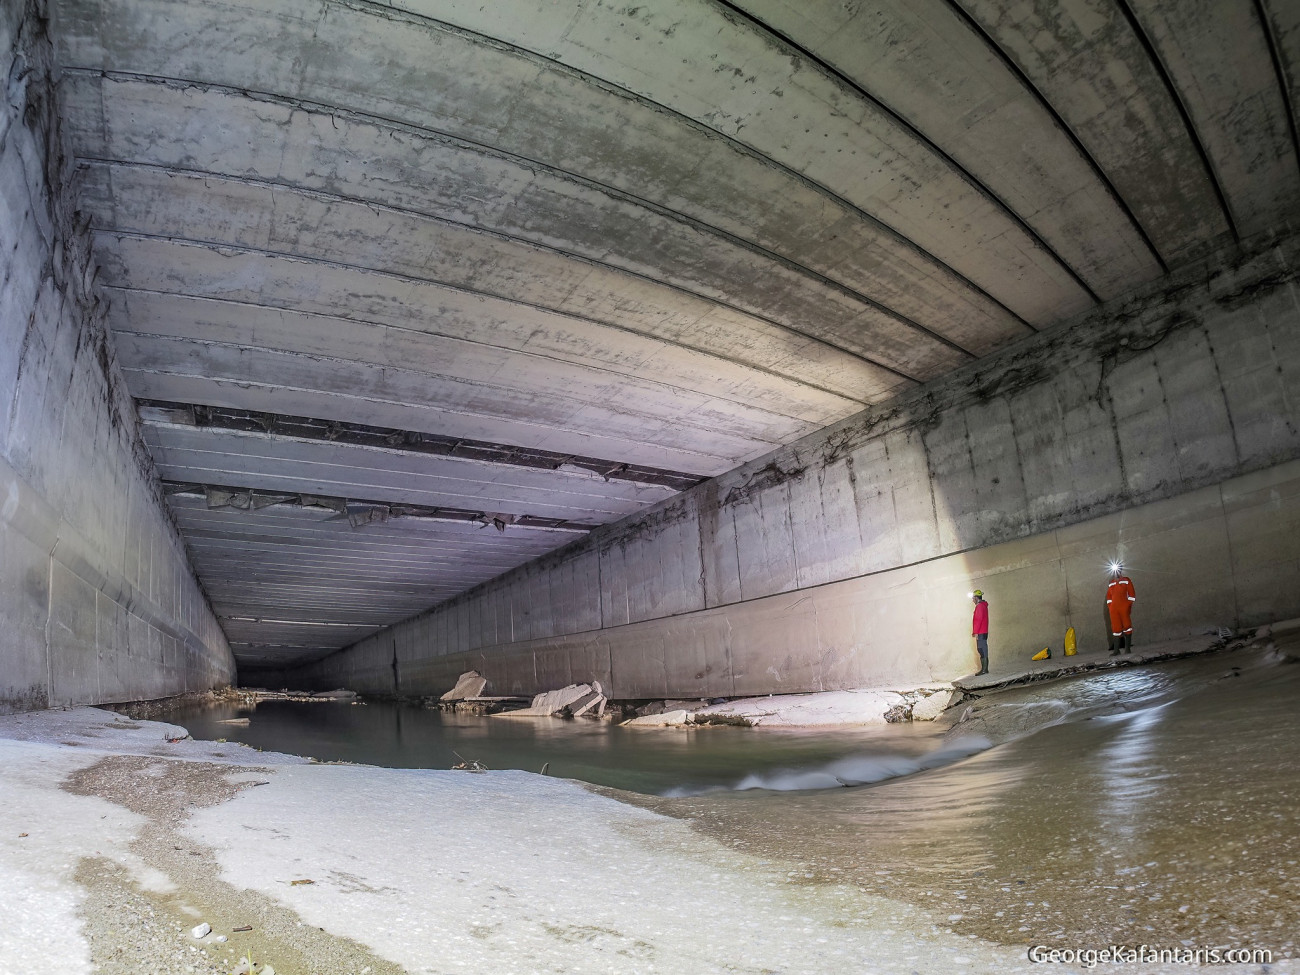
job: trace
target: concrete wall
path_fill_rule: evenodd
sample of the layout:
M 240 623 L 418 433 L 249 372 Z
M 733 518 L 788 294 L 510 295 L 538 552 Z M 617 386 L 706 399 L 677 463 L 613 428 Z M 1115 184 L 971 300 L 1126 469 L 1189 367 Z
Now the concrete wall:
M 85 234 L 68 208 L 66 158 L 55 119 L 48 38 L 43 35 L 42 4 L 17 2 L 0 5 L 0 79 L 8 79 L 0 114 L 0 409 L 0 635 L 0 712 L 58 705 L 154 698 L 229 683 L 234 677 L 234 659 L 188 564 L 184 548 L 164 508 L 105 330 Z
M 288 677 L 294 680 L 408 694 L 441 691 L 471 665 L 491 677 L 495 690 L 526 692 L 597 676 L 619 697 L 800 691 L 956 677 L 973 669 L 966 590 L 979 585 L 992 602 L 992 666 L 1060 642 L 1066 625 L 1076 626 L 1084 647 L 1105 642 L 1102 597 L 1107 559 L 1122 556 L 1138 586 L 1137 639 L 1150 640 L 1300 615 L 1300 396 L 1300 320 L 1295 283 L 1300 247 L 1292 242 L 1187 269 L 1155 288 L 1038 336 L 881 408 L 865 412 L 509 574 Z

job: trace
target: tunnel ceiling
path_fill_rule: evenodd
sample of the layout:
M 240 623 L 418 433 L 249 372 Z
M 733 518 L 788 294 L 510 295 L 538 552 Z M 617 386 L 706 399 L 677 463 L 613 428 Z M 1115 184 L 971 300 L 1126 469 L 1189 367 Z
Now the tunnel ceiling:
M 624 516 L 1241 239 L 1283 230 L 1300 199 L 1294 107 L 1300 75 L 1300 4 L 1290 0 L 862 0 L 655 0 L 471 0 L 54 0 L 53 33 L 62 73 L 60 98 L 120 362 L 195 567 L 243 665 L 295 662 L 339 647 Z

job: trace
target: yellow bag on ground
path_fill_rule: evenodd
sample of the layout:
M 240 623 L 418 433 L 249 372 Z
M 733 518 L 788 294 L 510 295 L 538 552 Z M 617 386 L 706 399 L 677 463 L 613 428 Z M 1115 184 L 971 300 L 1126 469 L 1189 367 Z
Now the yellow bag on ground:
M 1051 657 L 1050 648 L 1046 647 L 1031 658 L 1032 661 L 1040 661 L 1048 659 Z
M 1069 627 L 1066 632 L 1064 640 L 1064 655 L 1069 656 L 1076 655 L 1077 651 L 1076 635 L 1074 627 Z

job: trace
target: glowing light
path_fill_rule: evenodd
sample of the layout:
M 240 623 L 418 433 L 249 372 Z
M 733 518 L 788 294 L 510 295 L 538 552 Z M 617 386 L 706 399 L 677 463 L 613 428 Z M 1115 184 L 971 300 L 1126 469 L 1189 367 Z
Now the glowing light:
M 972 591 L 967 593 L 967 597 L 969 598 L 973 598 L 974 596 L 974 592 Z
M 1109 562 L 1109 569 L 1111 573 L 1116 573 L 1120 572 L 1122 568 L 1122 564 L 1115 561 Z

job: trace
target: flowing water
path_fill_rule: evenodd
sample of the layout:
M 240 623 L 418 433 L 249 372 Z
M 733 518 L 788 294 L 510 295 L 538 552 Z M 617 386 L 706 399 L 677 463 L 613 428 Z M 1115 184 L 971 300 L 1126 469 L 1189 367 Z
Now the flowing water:
M 734 847 L 787 864 L 791 876 L 810 884 L 836 882 L 924 906 L 955 930 L 1011 944 L 1048 943 L 1265 947 L 1277 958 L 1297 955 L 1300 903 L 1300 663 L 1267 647 L 1105 672 L 983 695 L 952 729 L 920 724 L 849 730 L 786 731 L 716 727 L 691 730 L 622 728 L 589 722 L 457 716 L 389 704 L 261 704 L 246 728 L 215 723 L 248 711 L 215 709 L 169 715 L 199 737 L 225 737 L 268 749 L 382 765 L 447 768 L 463 756 L 493 767 L 541 770 L 621 790 L 619 797 L 685 819 Z

